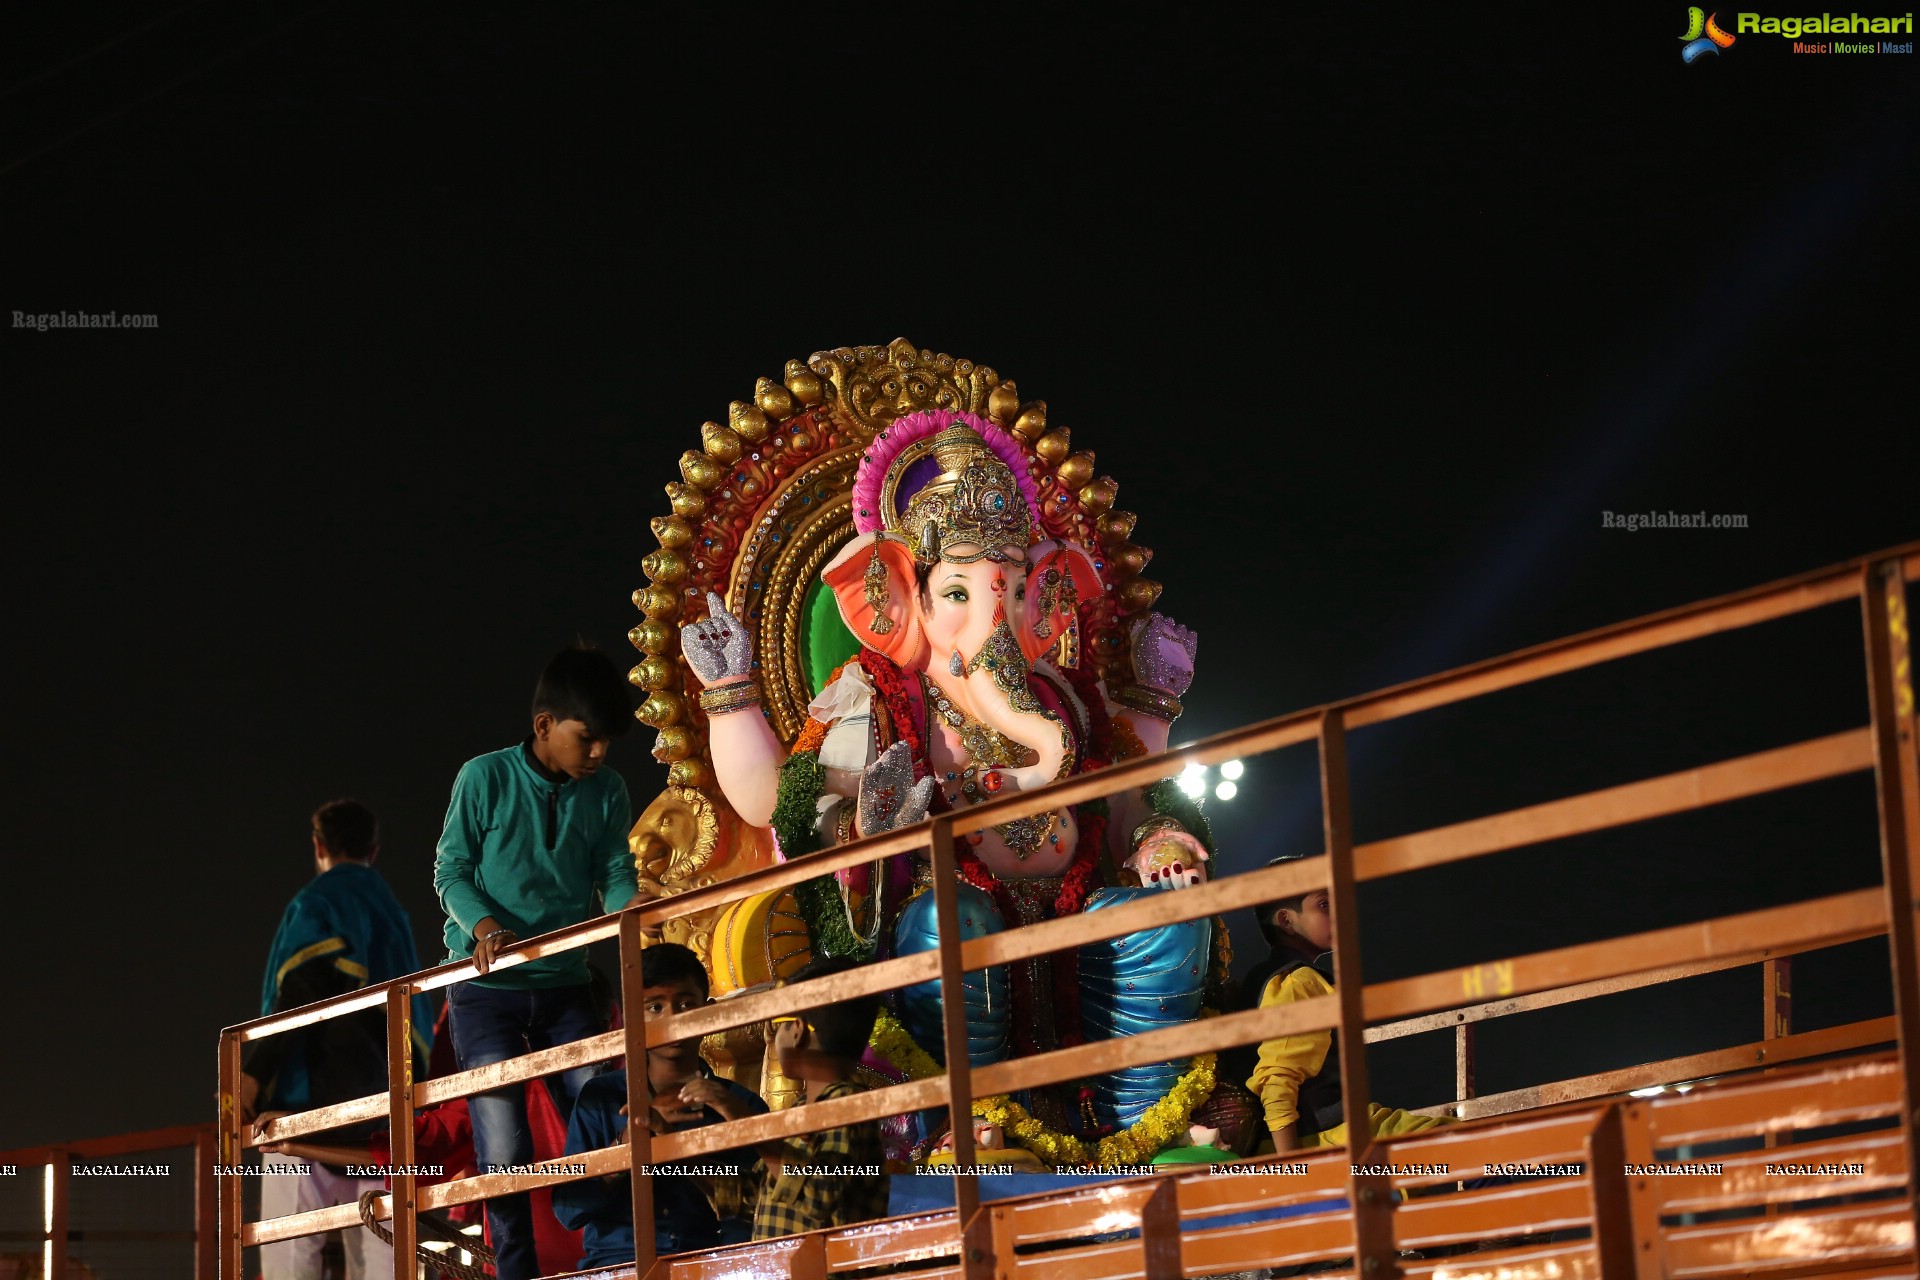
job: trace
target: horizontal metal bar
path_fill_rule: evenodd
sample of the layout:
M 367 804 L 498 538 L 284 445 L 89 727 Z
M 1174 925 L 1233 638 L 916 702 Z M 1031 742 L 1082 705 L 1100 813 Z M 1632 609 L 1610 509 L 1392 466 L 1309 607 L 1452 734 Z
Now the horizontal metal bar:
M 416 1083 L 413 1087 L 416 1107 L 424 1107 L 474 1095 L 597 1062 L 608 1061 L 624 1053 L 624 1032 L 614 1030 L 510 1059 Z
M 1776 1038 L 1753 1044 L 1706 1052 L 1420 1109 L 1418 1114 L 1474 1119 L 1623 1094 L 1639 1088 L 1678 1083 L 1856 1049 L 1890 1041 L 1896 1035 L 1891 1017 Z
M 1338 1003 L 1334 996 L 1323 997 L 1229 1014 L 1128 1037 L 1093 1042 L 975 1069 L 973 1076 L 976 1097 L 997 1095 L 1126 1068 L 1338 1026 Z
M 837 1126 L 884 1118 L 941 1105 L 947 1096 L 944 1075 L 737 1120 L 658 1136 L 653 1139 L 653 1156 L 656 1164 L 696 1156 L 708 1155 Z
M 1689 978 L 1744 967 L 1761 961 L 1737 956 L 1676 965 L 1462 1007 L 1369 1027 L 1364 1035 L 1369 1044 L 1474 1023 Z M 1777 959 L 1841 945 L 1825 938 L 1772 946 L 1764 959 Z
M 1352 699 L 1343 704 L 1350 729 L 1382 722 L 1658 648 L 1662 648 L 1855 598 L 1862 565 L 1891 553 L 1885 553 L 1582 633 Z M 1904 546 L 1890 554 L 1905 554 Z
M 624 1051 L 623 1032 L 612 1031 L 457 1073 L 420 1082 L 415 1085 L 415 1106 L 424 1107 L 484 1092 L 620 1056 Z M 251 1147 L 288 1140 L 388 1115 L 389 1095 L 382 1093 L 276 1118 L 263 1128 L 263 1136 L 255 1140 L 250 1133 L 243 1135 L 244 1145 Z
M 1258 756 L 1317 738 L 1322 709 L 1315 707 L 1224 732 L 1062 780 L 1031 790 L 1004 792 L 980 804 L 952 816 L 956 833 L 964 835 L 1017 818 L 1113 795 L 1176 776 L 1192 765 L 1214 765 L 1233 759 Z
M 1777 1138 L 1790 1132 L 1895 1118 L 1903 1111 L 1901 1065 L 1896 1053 L 1878 1053 L 1791 1071 L 1772 1072 L 1681 1094 L 1663 1094 L 1646 1100 L 1640 1107 L 1654 1148 L 1696 1145 L 1761 1134 Z M 1884 1032 L 1879 1020 L 1855 1024 L 1863 1037 Z
M 1592 1190 L 1585 1179 L 1570 1176 L 1564 1179 L 1542 1179 L 1462 1194 L 1414 1198 L 1394 1209 L 1395 1244 L 1402 1249 L 1427 1249 L 1435 1246 L 1458 1245 L 1514 1234 L 1514 1224 L 1524 1224 L 1529 1235 L 1544 1236 L 1556 1231 L 1587 1226 L 1593 1218 Z M 1396 1145 L 1395 1157 L 1416 1160 L 1418 1156 L 1404 1156 Z M 1549 1276 L 1557 1273 L 1544 1270 L 1535 1274 Z M 1517 1274 L 1503 1269 L 1495 1274 Z
M 1328 884 L 1327 857 L 1320 855 L 1273 867 L 1224 877 L 1192 888 L 1158 892 L 1124 905 L 1091 913 L 1081 913 L 991 934 L 962 943 L 963 968 L 970 971 L 1119 937 L 1169 924 L 1215 915 L 1305 893 Z
M 276 1117 L 261 1128 L 261 1136 L 256 1138 L 250 1125 L 241 1127 L 241 1145 L 245 1148 L 253 1148 L 276 1142 L 293 1140 L 347 1125 L 385 1117 L 389 1110 L 388 1094 L 382 1093 Z
M 479 1175 L 416 1189 L 416 1199 L 421 1212 L 520 1191 L 623 1172 L 629 1168 L 628 1150 L 624 1145 L 579 1155 L 563 1156 L 529 1164 L 525 1173 Z M 359 1229 L 361 1222 L 357 1204 L 345 1204 L 248 1224 L 242 1236 L 247 1245 L 267 1243 L 341 1229 Z M 374 1217 L 384 1221 L 392 1219 L 392 1198 L 389 1192 L 375 1201 Z
M 1185 890 L 1169 891 L 1108 911 L 1067 918 L 968 942 L 963 948 L 967 968 L 976 969 L 1099 939 L 1123 936 L 1156 925 L 1211 915 L 1312 888 L 1324 880 L 1324 858 L 1314 858 Z M 857 995 L 886 991 L 936 978 L 939 952 L 928 951 L 787 987 L 743 996 L 647 1023 L 648 1047 L 655 1047 L 761 1021 L 792 1008 L 818 1007 Z M 616 1057 L 624 1051 L 620 1032 L 609 1033 L 417 1084 L 416 1103 L 423 1107 Z M 281 1117 L 268 1124 L 259 1139 L 246 1138 L 248 1147 L 291 1139 L 383 1116 L 388 1103 L 384 1093 Z
M 957 814 L 946 817 L 962 835 L 1016 818 L 1111 795 L 1130 788 L 1145 786 L 1179 773 L 1190 763 L 1209 764 L 1254 755 L 1314 739 L 1320 712 L 1314 709 L 1262 722 L 1030 790 L 1007 793 L 967 810 L 964 823 Z M 768 891 L 791 887 L 823 875 L 871 862 L 880 857 L 927 849 L 927 827 L 916 826 L 838 846 L 703 888 L 656 901 L 640 908 L 643 920 L 650 926 L 697 912 L 716 909 Z
M 1817 1275 L 1826 1280 L 1892 1280 L 1913 1275 L 1914 1207 L 1910 1199 L 1812 1209 L 1801 1207 L 1788 1218 L 1751 1218 L 1675 1228 L 1665 1233 L 1663 1252 L 1667 1275 L 1688 1278 Z
M 945 1097 L 944 1076 L 804 1106 L 653 1139 L 653 1157 L 656 1165 L 693 1155 L 721 1152 L 829 1127 L 888 1117 L 937 1105 Z M 420 1210 L 425 1211 L 629 1169 L 629 1150 L 615 1146 L 578 1156 L 564 1156 L 529 1166 L 528 1172 L 485 1174 L 419 1188 L 415 1193 Z M 356 1207 L 347 1204 L 247 1225 L 243 1234 L 244 1243 L 251 1245 L 357 1226 L 359 1219 Z M 377 1204 L 377 1217 L 390 1216 L 390 1201 L 383 1197 Z M 585 1173 L 571 1172 L 566 1166 L 584 1166 Z
M 1873 755 L 1870 731 L 1864 727 L 1780 748 L 1355 847 L 1355 871 L 1360 879 L 1373 879 L 1679 813 L 1872 768 Z
M 384 1006 L 389 988 L 404 983 L 422 993 L 481 976 L 470 959 L 446 964 L 289 1011 L 244 1022 L 224 1029 L 245 1043 L 360 1010 Z M 618 913 L 598 917 L 515 944 L 491 968 L 495 972 L 538 958 L 556 955 L 617 935 L 619 917 Z
M 1720 1174 L 1678 1174 L 1653 1179 L 1652 1193 L 1661 1214 L 1698 1213 L 1756 1205 L 1848 1196 L 1903 1186 L 1907 1179 L 1904 1135 L 1898 1127 L 1820 1141 L 1720 1154 L 1714 1159 L 1723 1165 Z M 1767 1173 L 1769 1165 L 1787 1161 L 1802 1167 L 1857 1163 L 1865 1167 L 1858 1173 L 1807 1174 L 1784 1177 Z
M 961 947 L 962 967 L 969 972 L 1169 924 L 1214 915 L 1314 889 L 1326 882 L 1325 857 L 1321 856 L 1216 880 L 1194 888 L 1156 892 L 1132 903 L 1093 913 L 1080 913 L 966 941 Z M 654 1047 L 757 1022 L 793 1008 L 816 1007 L 855 995 L 875 993 L 934 979 L 938 974 L 938 951 L 932 950 L 796 985 L 739 996 L 648 1023 L 647 1045 Z
M 126 1242 L 149 1243 L 192 1242 L 196 1237 L 192 1231 L 170 1230 L 149 1230 L 106 1228 L 68 1229 L 64 1238 L 70 1244 L 93 1242 Z M 0 1242 L 43 1242 L 48 1238 L 43 1230 L 0 1230 Z
M 875 963 L 791 985 L 734 996 L 675 1015 L 646 1021 L 646 1044 L 651 1048 L 701 1037 L 734 1027 L 750 1025 L 784 1013 L 834 1004 L 856 996 L 881 993 L 938 978 L 940 955 L 936 949 Z
M 246 1247 L 292 1239 L 327 1231 L 361 1229 L 361 1220 L 356 1203 L 319 1209 L 243 1225 L 241 1232 L 242 1245 Z M 376 1216 L 384 1221 L 391 1217 L 390 1193 L 376 1201 Z
M 679 917 L 715 909 L 776 889 L 791 888 L 823 875 L 870 863 L 880 858 L 925 850 L 927 843 L 927 827 L 918 824 L 805 855 L 716 884 L 657 899 L 638 908 L 645 926 L 652 928 Z
M 1228 1015 L 1137 1036 L 1082 1045 L 975 1070 L 974 1077 L 976 1098 L 1149 1062 L 1155 1062 L 1332 1026 L 1337 1018 L 1337 1004 L 1328 997 Z M 822 1119 L 808 1119 L 798 1108 L 654 1138 L 655 1162 L 727 1151 L 747 1144 L 816 1130 L 830 1123 L 851 1123 L 823 1111 L 856 1101 L 852 1097 L 822 1104 Z M 855 1115 L 856 1119 L 875 1118 L 940 1104 L 945 1099 L 944 1075 L 859 1095 L 873 1105 Z M 899 1091 L 924 1088 L 926 1092 L 888 1102 Z
M 1707 921 L 1528 955 L 1496 963 L 1462 967 L 1368 986 L 1364 994 L 1368 1022 L 1389 1020 L 1457 1005 L 1461 1001 L 1520 994 L 1717 957 L 1766 958 L 1776 946 L 1853 940 L 1885 931 L 1885 893 L 1874 888 Z
M 176 1126 L 107 1137 L 52 1144 L 44 1144 L 0 1152 L 0 1164 L 25 1165 L 43 1165 L 57 1161 L 68 1163 L 76 1159 L 90 1159 L 193 1146 L 201 1134 L 215 1132 L 213 1123 Z

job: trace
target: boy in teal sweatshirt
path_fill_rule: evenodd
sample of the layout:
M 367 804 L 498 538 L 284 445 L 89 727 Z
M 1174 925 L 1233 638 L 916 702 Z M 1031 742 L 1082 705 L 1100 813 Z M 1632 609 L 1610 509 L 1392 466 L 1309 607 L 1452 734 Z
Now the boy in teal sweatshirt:
M 481 976 L 449 988 L 449 1024 L 459 1068 L 467 1070 L 597 1034 L 604 1030 L 603 1014 L 590 994 L 586 951 L 581 949 L 492 971 L 496 957 L 516 942 L 623 908 L 638 895 L 635 867 L 627 842 L 631 813 L 625 783 L 604 764 L 610 742 L 633 724 L 626 684 L 604 653 L 585 648 L 562 651 L 549 663 L 534 693 L 532 734 L 517 745 L 470 760 L 456 778 L 435 867 L 435 887 L 448 915 L 444 932 L 450 962 L 471 957 Z M 532 1146 L 522 1085 L 470 1099 L 475 1155 L 483 1173 L 532 1162 Z M 529 1197 L 522 1192 L 487 1202 L 498 1280 L 530 1280 L 538 1274 Z M 549 1077 L 553 1098 L 565 1120 L 581 1086 L 600 1069 L 591 1065 Z

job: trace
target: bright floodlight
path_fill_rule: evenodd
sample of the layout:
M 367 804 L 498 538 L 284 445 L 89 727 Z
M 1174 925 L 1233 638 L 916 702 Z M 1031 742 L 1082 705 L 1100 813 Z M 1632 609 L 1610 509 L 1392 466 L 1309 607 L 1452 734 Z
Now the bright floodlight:
M 1237 793 L 1237 785 L 1231 781 L 1222 781 L 1215 789 L 1215 796 L 1222 801 L 1230 801 Z
M 1238 780 L 1244 774 L 1244 763 L 1238 759 L 1225 762 L 1220 766 L 1220 772 L 1222 777 L 1229 780 Z
M 1205 793 L 1207 785 L 1207 771 L 1204 766 L 1190 765 L 1179 776 L 1177 785 L 1188 796 L 1197 798 Z

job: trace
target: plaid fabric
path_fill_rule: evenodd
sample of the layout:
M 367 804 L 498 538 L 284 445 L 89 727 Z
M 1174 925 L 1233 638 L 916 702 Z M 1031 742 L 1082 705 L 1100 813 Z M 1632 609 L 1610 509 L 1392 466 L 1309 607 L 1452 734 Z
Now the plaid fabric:
M 762 1239 L 851 1224 L 887 1216 L 890 1175 L 886 1174 L 880 1126 L 876 1120 L 788 1139 L 783 1171 L 762 1188 L 754 1216 L 753 1238 Z M 862 1084 L 844 1080 L 828 1085 L 809 1101 L 818 1102 L 867 1091 Z

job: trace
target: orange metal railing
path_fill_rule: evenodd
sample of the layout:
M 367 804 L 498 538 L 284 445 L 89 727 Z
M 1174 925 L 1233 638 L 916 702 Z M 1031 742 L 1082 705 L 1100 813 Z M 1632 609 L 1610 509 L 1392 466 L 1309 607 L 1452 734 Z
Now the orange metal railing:
M 43 1170 L 43 1229 L 37 1239 L 45 1280 L 67 1280 L 71 1245 L 104 1238 L 116 1242 L 190 1241 L 194 1247 L 194 1280 L 211 1280 L 216 1274 L 216 1125 L 205 1123 L 121 1135 L 0 1151 L 0 1167 L 15 1171 L 14 1176 L 31 1178 L 30 1170 Z M 75 1163 L 192 1147 L 193 1221 L 173 1230 L 123 1230 L 84 1232 L 73 1229 L 71 1173 Z
M 249 1144 L 231 1102 L 243 1043 L 360 1009 L 385 1005 L 392 1049 L 389 1092 L 274 1120 L 265 1140 L 283 1140 L 386 1114 L 392 1126 L 393 1192 L 385 1201 L 400 1261 L 412 1257 L 417 1213 L 505 1192 L 721 1151 L 822 1128 L 942 1105 L 964 1115 L 978 1098 L 1322 1028 L 1338 1037 L 1344 1096 L 1369 1098 L 1366 1040 L 1474 1023 L 1494 1016 L 1742 963 L 1768 964 L 1769 1001 L 1779 1000 L 1784 956 L 1885 932 L 1893 962 L 1894 1016 L 1883 1022 L 1808 1036 L 1775 1033 L 1761 1060 L 1771 1064 L 1889 1039 L 1896 1043 L 1904 1167 L 1915 1168 L 1913 1108 L 1920 1099 L 1920 900 L 1920 788 L 1905 590 L 1920 571 L 1920 543 L 1527 650 L 1513 655 L 1262 723 L 891 832 L 531 940 L 506 955 L 509 964 L 617 937 L 623 997 L 633 1020 L 622 1030 L 435 1081 L 410 1079 L 408 998 L 474 976 L 471 964 L 449 965 L 301 1010 L 228 1028 L 220 1037 L 220 1163 L 234 1164 Z M 1331 887 L 1339 978 L 1334 995 L 972 1069 L 960 1001 L 946 1002 L 946 1074 L 823 1103 L 659 1137 L 633 1124 L 626 1145 L 557 1162 L 533 1173 L 488 1175 L 420 1189 L 409 1174 L 415 1109 L 579 1065 L 754 1023 L 791 1008 L 938 979 L 954 990 L 965 972 L 1321 888 Z M 1349 732 L 1565 672 L 1850 600 L 1861 608 L 1870 723 L 1854 730 L 1527 808 L 1354 846 L 1345 748 Z M 1360 978 L 1358 883 L 1871 769 L 1876 782 L 1884 874 L 1880 888 L 1370 985 Z M 1324 854 L 1107 910 L 958 943 L 954 841 L 983 827 L 1155 782 L 1191 764 L 1211 765 L 1311 742 L 1318 748 Z M 637 1015 L 642 928 L 911 850 L 931 859 L 941 944 L 934 950 L 648 1022 Z M 1341 1234 L 1369 1280 L 1395 1272 L 1398 1187 L 1358 1150 L 1339 1178 Z M 220 1276 L 236 1280 L 243 1246 L 352 1225 L 358 1214 L 347 1206 L 261 1223 L 243 1222 L 238 1179 L 220 1183 Z M 995 1275 L 994 1215 L 982 1213 L 975 1176 L 954 1174 L 957 1228 L 964 1243 L 954 1275 Z M 1619 1091 L 1628 1077 L 1619 1073 L 1566 1084 L 1565 1098 Z M 1460 1044 L 1460 1111 L 1472 1115 L 1470 1040 Z M 634 1221 L 652 1220 L 649 1179 L 632 1178 Z M 955 1164 L 964 1171 L 975 1162 L 971 1127 L 953 1132 Z M 1544 1093 L 1528 1099 L 1476 1100 L 1485 1113 L 1554 1100 Z M 651 1232 L 639 1231 L 638 1275 L 653 1267 Z M 630 1110 L 642 1115 L 644 1075 L 629 1072 Z M 579 1176 L 554 1169 L 560 1163 L 585 1165 Z

